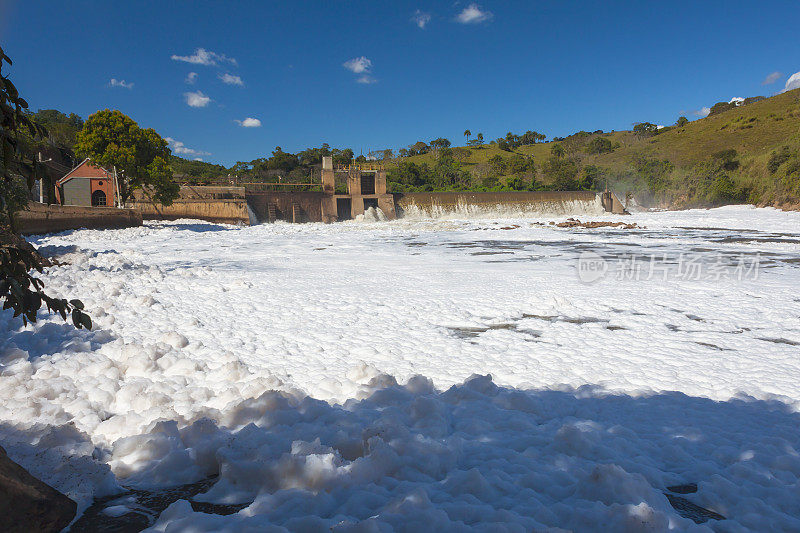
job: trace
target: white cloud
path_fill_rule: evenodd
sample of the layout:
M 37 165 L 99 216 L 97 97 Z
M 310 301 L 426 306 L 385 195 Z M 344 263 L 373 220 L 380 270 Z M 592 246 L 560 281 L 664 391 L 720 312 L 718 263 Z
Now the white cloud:
M 262 123 L 259 119 L 250 117 L 248 117 L 243 120 L 236 120 L 234 121 L 242 127 L 249 128 L 254 128 L 261 127 Z
M 762 81 L 762 85 L 768 85 L 774 83 L 784 75 L 780 71 L 775 71 L 766 76 L 766 78 Z
M 224 84 L 232 85 L 243 86 L 244 84 L 240 76 L 233 75 L 228 73 L 218 75 L 220 80 L 222 80 Z
M 205 107 L 211 102 L 211 98 L 205 95 L 200 91 L 192 92 L 183 93 L 187 104 L 191 107 Z
M 192 55 L 186 56 L 171 55 L 172 60 L 207 66 L 212 66 L 216 65 L 220 62 L 229 63 L 235 65 L 237 64 L 236 59 L 228 57 L 223 54 L 219 54 L 202 48 L 197 48 Z
M 372 61 L 364 56 L 354 58 L 347 61 L 342 65 L 349 70 L 356 74 L 360 74 L 369 72 L 372 66 Z
M 169 147 L 173 153 L 178 155 L 195 156 L 196 160 L 201 160 L 198 156 L 207 156 L 212 154 L 205 151 L 197 150 L 186 147 L 184 143 L 176 140 L 170 137 L 166 137 L 165 139 L 168 143 Z
M 456 16 L 456 21 L 462 24 L 478 24 L 490 20 L 494 15 L 489 11 L 482 10 L 479 5 L 475 3 L 471 3 Z
M 728 102 L 730 103 L 734 103 L 738 106 L 742 104 L 744 102 L 745 98 L 741 97 L 734 97 Z
M 118 80 L 115 78 L 111 78 L 110 82 L 109 83 L 109 87 L 120 87 L 128 89 L 132 89 L 135 83 L 131 82 L 127 82 L 124 80 Z
M 187 76 L 185 80 L 185 83 L 190 84 L 194 84 L 198 78 L 198 74 L 195 72 L 190 72 Z
M 710 107 L 704 106 L 706 107 L 703 107 L 699 110 L 693 112 L 696 116 L 703 117 L 707 117 L 710 113 Z
M 431 20 L 431 15 L 418 9 L 414 14 L 411 19 L 420 29 L 424 29 Z
M 376 79 L 368 74 L 365 74 L 357 78 L 357 83 L 364 84 L 370 84 L 377 83 L 377 79 Z
M 797 72 L 790 76 L 786 83 L 785 87 L 782 92 L 787 92 L 787 91 L 800 88 L 800 72 Z

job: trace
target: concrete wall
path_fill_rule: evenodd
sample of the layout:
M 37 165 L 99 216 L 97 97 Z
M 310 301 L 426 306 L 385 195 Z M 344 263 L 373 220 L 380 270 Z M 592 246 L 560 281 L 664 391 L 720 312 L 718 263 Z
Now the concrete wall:
M 126 227 L 142 226 L 142 214 L 134 209 L 98 208 L 75 206 L 46 205 L 31 202 L 26 210 L 15 214 L 15 222 L 18 230 L 23 234 L 32 234 L 51 233 L 81 228 L 98 229 L 127 228 Z
M 324 221 L 323 214 L 323 200 L 332 198 L 323 193 L 313 191 L 295 192 L 272 191 L 274 192 L 247 192 L 247 202 L 259 222 L 268 222 L 268 205 L 273 203 L 276 207 L 277 219 L 293 222 L 293 204 L 298 204 L 300 208 L 301 219 L 297 222 L 319 222 Z M 335 215 L 335 204 L 332 205 L 333 212 Z M 326 205 L 328 210 L 332 207 Z M 330 210 L 325 212 L 330 215 Z
M 137 201 L 129 202 L 125 205 L 139 211 L 145 220 L 159 220 L 196 219 L 212 222 L 232 224 L 250 224 L 247 201 L 243 199 L 176 199 L 171 206 L 164 206 L 147 201 Z
M 155 205 L 141 189 L 133 191 L 132 199 L 125 206 L 140 210 L 145 220 L 159 220 L 194 219 L 218 223 L 239 224 L 250 224 L 250 217 L 248 211 L 244 187 L 216 186 L 181 186 L 178 198 L 169 206 Z

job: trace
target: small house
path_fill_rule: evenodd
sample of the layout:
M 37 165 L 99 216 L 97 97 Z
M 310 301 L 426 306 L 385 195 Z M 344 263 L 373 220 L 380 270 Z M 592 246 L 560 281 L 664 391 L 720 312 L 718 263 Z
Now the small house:
M 87 158 L 63 177 L 56 182 L 56 199 L 61 205 L 107 207 L 113 207 L 117 198 L 116 189 L 113 173 L 95 165 Z

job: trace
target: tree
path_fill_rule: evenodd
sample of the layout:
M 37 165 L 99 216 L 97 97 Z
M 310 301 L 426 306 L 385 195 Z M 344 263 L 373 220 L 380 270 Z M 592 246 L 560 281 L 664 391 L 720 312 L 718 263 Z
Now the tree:
M 418 165 L 412 162 L 401 162 L 388 171 L 387 179 L 391 192 L 411 192 L 431 189 L 431 185 L 434 179 L 433 173 L 427 164 Z
M 601 184 L 602 176 L 600 168 L 594 165 L 587 165 L 582 170 L 579 182 L 579 188 L 583 190 L 589 190 L 598 189 Z
M 435 185 L 438 190 L 463 190 L 467 188 L 471 181 L 471 175 L 462 169 L 461 164 L 451 156 L 447 155 L 441 155 L 437 160 L 434 168 L 435 180 Z
M 334 156 L 334 162 L 341 164 L 346 164 L 352 161 L 354 157 L 354 152 L 351 148 L 347 148 L 339 151 Z
M 501 155 L 497 154 L 488 159 L 488 164 L 492 175 L 496 176 L 500 176 L 505 175 L 506 171 L 506 167 L 505 160 Z
M 647 122 L 641 122 L 634 125 L 633 131 L 638 135 L 643 137 L 650 136 L 654 135 L 658 130 L 658 126 L 654 124 Z
M 552 156 L 558 159 L 562 159 L 565 155 L 565 151 L 564 147 L 560 144 L 553 144 L 551 147 L 551 152 Z
M 509 131 L 506 135 L 505 139 L 509 147 L 512 151 L 522 145 L 521 138 Z
M 477 143 L 479 148 L 483 146 L 484 142 L 484 138 L 483 133 L 478 133 L 477 136 Z
M 420 155 L 428 153 L 430 150 L 430 146 L 423 141 L 419 141 L 413 145 L 409 147 L 409 151 L 411 155 Z
M 464 131 L 464 135 L 467 139 L 467 143 L 469 143 L 469 140 L 472 134 L 470 130 L 468 129 Z
M 683 127 L 690 122 L 689 121 L 685 116 L 684 116 L 680 116 L 677 120 L 675 124 L 678 127 Z
M 597 154 L 609 152 L 613 151 L 613 147 L 612 142 L 608 139 L 604 137 L 597 137 L 590 141 L 586 147 L 586 152 L 590 154 Z
M 709 116 L 711 116 L 733 109 L 737 108 L 738 106 L 736 102 L 718 102 L 710 108 Z
M 134 120 L 119 111 L 106 109 L 90 116 L 77 138 L 76 151 L 81 157 L 88 157 L 95 163 L 106 168 L 116 167 L 123 177 L 120 181 L 121 196 L 123 201 L 127 200 L 135 189 L 146 189 L 152 192 L 152 200 L 169 206 L 179 194 L 179 185 L 171 179 L 171 171 L 168 163 L 171 153 L 165 140 L 154 129 L 141 129 Z
M 27 205 L 27 195 L 19 196 L 20 185 L 18 180 L 22 178 L 29 189 L 38 173 L 36 161 L 27 159 L 18 150 L 20 133 L 23 128 L 34 138 L 46 138 L 48 133 L 45 128 L 34 123 L 26 113 L 29 104 L 21 97 L 11 80 L 2 74 L 3 63 L 13 64 L 0 47 L 0 205 L 7 221 L 0 219 L 0 299 L 3 310 L 12 309 L 15 317 L 21 316 L 24 324 L 36 322 L 39 309 L 44 305 L 49 311 L 59 313 L 65 321 L 70 316 L 75 327 L 91 329 L 92 325 L 90 317 L 83 311 L 84 305 L 80 300 L 67 300 L 49 296 L 44 291 L 44 283 L 30 271 L 42 272 L 43 268 L 51 264 L 14 231 L 13 214 Z
M 557 190 L 575 190 L 581 188 L 577 177 L 579 170 L 578 164 L 575 160 L 554 155 L 545 162 L 542 168 L 543 173 L 550 179 L 552 189 Z
M 451 144 L 449 140 L 445 138 L 439 138 L 435 139 L 430 142 L 430 149 L 437 150 L 443 148 L 447 148 L 451 146 Z
M 535 144 L 540 141 L 545 139 L 546 136 L 535 131 L 528 130 L 520 137 L 520 141 L 522 145 L 530 145 Z
M 270 170 L 278 170 L 287 173 L 298 167 L 300 164 L 298 156 L 294 154 L 283 152 L 280 146 L 277 145 L 267 163 L 267 168 Z

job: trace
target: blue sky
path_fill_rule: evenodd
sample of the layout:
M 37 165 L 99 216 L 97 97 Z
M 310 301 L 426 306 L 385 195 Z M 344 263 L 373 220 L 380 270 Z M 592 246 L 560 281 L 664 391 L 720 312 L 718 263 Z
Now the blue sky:
M 511 131 L 535 130 L 553 137 L 584 130 L 629 129 L 635 121 L 671 124 L 681 113 L 696 120 L 696 112 L 721 100 L 780 92 L 800 66 L 800 1 L 773 2 L 548 2 L 544 1 L 418 2 L 335 1 L 249 2 L 73 2 L 0 0 L 0 43 L 15 62 L 9 74 L 34 109 L 54 108 L 86 117 L 101 108 L 118 109 L 170 139 L 180 156 L 227 164 L 268 155 L 277 144 L 291 152 L 323 143 L 360 150 L 400 147 L 441 136 L 461 144 L 465 128 L 492 139 Z

